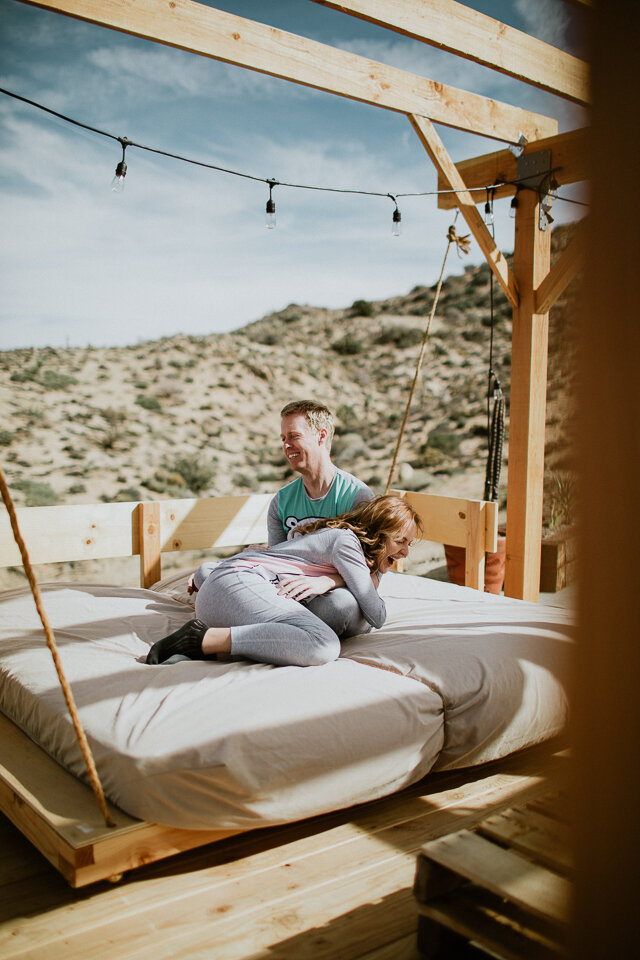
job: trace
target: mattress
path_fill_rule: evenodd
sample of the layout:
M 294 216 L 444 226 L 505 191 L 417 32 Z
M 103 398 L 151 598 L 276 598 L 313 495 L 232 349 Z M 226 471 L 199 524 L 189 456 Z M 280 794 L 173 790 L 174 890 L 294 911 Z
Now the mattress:
M 571 621 L 569 613 L 411 576 L 389 573 L 380 584 L 389 612 L 384 628 L 345 642 L 339 660 L 320 667 L 281 667 L 252 663 L 185 662 L 151 667 L 144 662 L 149 646 L 192 616 L 182 577 L 159 584 L 155 590 L 83 584 L 44 584 L 40 590 L 106 795 L 133 817 L 187 829 L 248 829 L 296 820 L 384 796 L 422 778 L 428 771 L 484 762 L 556 735 L 566 724 Z M 0 595 L 0 709 L 67 770 L 86 780 L 84 765 L 30 592 L 21 588 Z

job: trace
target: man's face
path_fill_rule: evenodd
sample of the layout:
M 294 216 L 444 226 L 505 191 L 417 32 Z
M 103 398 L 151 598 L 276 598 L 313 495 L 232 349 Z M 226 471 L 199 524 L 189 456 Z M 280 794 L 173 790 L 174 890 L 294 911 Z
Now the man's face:
M 281 437 L 284 453 L 292 469 L 302 473 L 313 471 L 321 464 L 326 447 L 325 443 L 326 431 L 322 429 L 318 434 L 312 429 L 303 414 L 292 414 L 282 418 L 281 429 Z

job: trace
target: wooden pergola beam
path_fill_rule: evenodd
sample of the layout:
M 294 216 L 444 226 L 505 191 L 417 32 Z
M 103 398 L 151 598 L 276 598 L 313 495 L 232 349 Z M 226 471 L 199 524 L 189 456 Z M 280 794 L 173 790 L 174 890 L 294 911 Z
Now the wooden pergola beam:
M 191 0 L 138 0 L 134 3 L 124 3 L 120 0 L 23 0 L 30 4 L 143 38 L 387 109 L 427 117 L 445 125 L 509 142 L 517 142 L 521 131 L 530 142 L 555 134 L 558 130 L 556 120 L 449 86 L 289 33 L 224 12 Z
M 516 307 L 519 302 L 518 289 L 507 262 L 488 230 L 476 206 L 475 202 L 431 122 L 425 118 L 409 115 L 409 119 L 426 151 L 439 173 L 447 184 L 447 188 L 457 191 L 454 195 L 457 204 L 468 226 L 486 258 L 488 263 L 512 306 Z
M 578 129 L 528 144 L 524 147 L 523 155 L 545 150 L 551 150 L 551 167 L 559 184 L 564 185 L 588 179 L 586 145 L 587 129 Z M 512 185 L 517 178 L 517 159 L 510 150 L 505 149 L 457 163 L 456 168 L 470 191 L 499 183 L 505 184 L 495 190 L 494 199 L 514 195 L 516 187 Z M 438 196 L 438 207 L 442 209 L 451 209 L 457 206 L 455 196 L 444 194 Z M 439 174 L 438 183 L 438 190 L 445 190 L 449 189 L 445 178 Z M 484 195 L 476 201 L 484 200 Z
M 536 312 L 534 292 L 548 275 L 550 263 L 550 230 L 539 230 L 540 200 L 535 191 L 524 191 L 517 209 L 513 269 L 520 293 L 520 302 L 513 312 L 507 501 L 507 526 L 506 561 L 504 593 L 508 596 L 534 601 L 539 597 L 545 439 L 548 335 L 548 313 L 540 314 Z
M 534 292 L 534 310 L 536 314 L 546 314 L 579 271 L 583 265 L 585 250 L 585 241 L 584 228 L 581 226 L 546 276 Z
M 550 45 L 453 0 L 372 0 L 314 0 L 319 3 L 468 59 L 575 102 L 589 103 L 589 73 L 587 63 Z

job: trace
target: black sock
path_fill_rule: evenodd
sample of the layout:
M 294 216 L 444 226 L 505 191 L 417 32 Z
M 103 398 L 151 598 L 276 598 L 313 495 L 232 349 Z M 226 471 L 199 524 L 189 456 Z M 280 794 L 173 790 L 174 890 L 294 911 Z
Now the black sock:
M 217 659 L 215 654 L 205 655 L 202 650 L 202 641 L 208 628 L 204 622 L 198 619 L 192 619 L 176 631 L 152 645 L 146 659 L 147 664 L 160 664 L 176 654 L 182 655 L 194 660 Z

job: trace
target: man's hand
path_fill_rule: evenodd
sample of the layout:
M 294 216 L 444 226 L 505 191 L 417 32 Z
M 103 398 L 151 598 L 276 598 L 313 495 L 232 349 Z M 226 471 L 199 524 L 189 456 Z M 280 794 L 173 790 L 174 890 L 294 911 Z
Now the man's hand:
M 194 574 L 192 574 L 188 577 L 187 584 L 187 590 L 188 596 L 198 592 L 198 588 L 195 584 L 194 579 Z
M 286 596 L 297 601 L 301 601 L 310 597 L 327 593 L 335 586 L 334 578 L 327 576 L 314 577 L 299 575 L 280 580 L 280 585 L 278 591 L 279 595 Z

